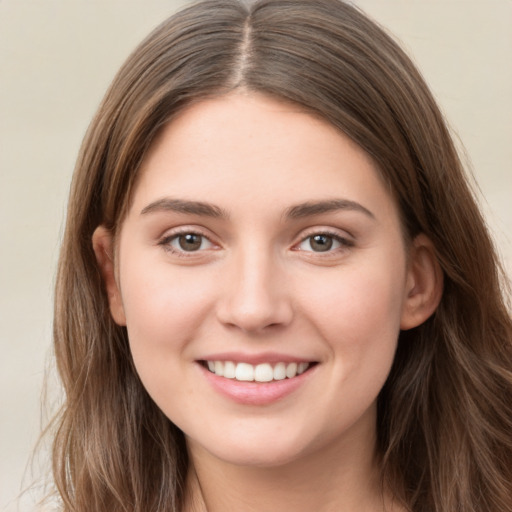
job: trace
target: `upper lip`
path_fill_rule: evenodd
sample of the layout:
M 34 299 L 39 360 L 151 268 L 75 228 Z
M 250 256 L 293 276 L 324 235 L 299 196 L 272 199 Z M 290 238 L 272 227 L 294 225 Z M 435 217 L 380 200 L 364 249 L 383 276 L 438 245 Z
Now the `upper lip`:
M 224 352 L 220 353 L 216 353 L 207 355 L 198 359 L 200 361 L 231 361 L 235 363 L 240 363 L 242 362 L 254 365 L 265 363 L 277 363 L 281 362 L 286 363 L 300 363 L 304 362 L 306 363 L 317 362 L 313 359 L 295 356 L 294 355 L 271 352 L 265 352 L 256 354 L 252 354 L 237 352 Z

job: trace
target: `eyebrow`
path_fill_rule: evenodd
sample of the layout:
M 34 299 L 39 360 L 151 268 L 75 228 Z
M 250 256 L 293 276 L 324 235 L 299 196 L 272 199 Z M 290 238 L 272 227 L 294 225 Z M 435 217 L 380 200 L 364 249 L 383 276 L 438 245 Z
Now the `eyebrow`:
M 360 212 L 373 219 L 375 219 L 375 215 L 369 210 L 357 202 L 345 199 L 331 199 L 333 200 L 328 200 L 313 202 L 307 202 L 288 208 L 285 212 L 285 216 L 289 218 L 296 219 L 328 213 L 340 210 L 347 210 Z
M 186 200 L 171 198 L 163 198 L 155 201 L 143 208 L 141 215 L 157 212 L 174 212 L 215 218 L 228 219 L 229 215 L 226 211 L 215 205 L 206 202 Z M 360 212 L 375 220 L 374 214 L 369 210 L 357 202 L 345 199 L 332 199 L 327 200 L 301 203 L 286 209 L 284 213 L 284 218 L 297 219 L 324 214 L 340 210 L 346 210 Z
M 141 215 L 157 212 L 173 212 L 218 218 L 228 218 L 227 212 L 220 208 L 212 204 L 205 202 L 194 201 L 170 198 L 162 198 L 151 203 L 142 209 Z

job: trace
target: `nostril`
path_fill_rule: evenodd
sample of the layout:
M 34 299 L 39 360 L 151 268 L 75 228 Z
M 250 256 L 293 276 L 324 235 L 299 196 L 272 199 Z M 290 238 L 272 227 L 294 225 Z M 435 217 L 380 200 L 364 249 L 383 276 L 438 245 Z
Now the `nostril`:
M 262 257 L 262 252 L 252 245 L 252 249 L 235 254 L 233 263 L 234 273 L 230 278 L 225 279 L 216 304 L 218 318 L 221 323 L 231 328 L 235 327 L 246 332 L 258 332 L 272 330 L 289 323 L 292 317 L 292 311 L 290 298 L 281 279 L 276 279 L 275 258 L 266 252 Z
M 293 315 L 291 307 L 286 304 L 275 304 L 271 302 L 266 304 L 260 303 L 244 304 L 239 302 L 230 306 L 226 304 L 219 308 L 217 315 L 220 322 L 231 329 L 237 328 L 245 332 L 267 332 L 270 330 L 274 331 L 290 324 Z

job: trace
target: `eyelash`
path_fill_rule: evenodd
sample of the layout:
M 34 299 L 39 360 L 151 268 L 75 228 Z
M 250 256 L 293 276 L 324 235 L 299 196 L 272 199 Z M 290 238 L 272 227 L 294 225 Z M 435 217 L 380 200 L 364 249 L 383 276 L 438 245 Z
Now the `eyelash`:
M 327 230 L 318 230 L 310 233 L 303 237 L 299 243 L 294 246 L 297 247 L 301 245 L 308 240 L 310 240 L 317 236 L 324 236 L 332 239 L 340 244 L 341 246 L 333 249 L 329 249 L 326 251 L 308 251 L 298 248 L 294 250 L 305 252 L 312 253 L 318 256 L 327 257 L 331 256 L 335 253 L 338 253 L 340 251 L 347 250 L 355 245 L 353 241 L 347 238 L 342 236 L 338 233 Z
M 353 241 L 329 230 L 319 230 L 311 232 L 301 239 L 299 243 L 294 245 L 293 250 L 313 254 L 317 257 L 329 257 L 355 246 Z M 188 258 L 196 256 L 204 251 L 200 249 L 192 251 L 180 250 L 173 247 L 171 243 L 176 240 L 181 236 L 188 235 L 194 235 L 201 238 L 201 245 L 205 240 L 214 247 L 215 244 L 206 235 L 199 230 L 189 229 L 184 228 L 163 237 L 157 244 L 161 246 L 168 252 L 179 257 Z M 315 236 L 322 236 L 327 237 L 338 243 L 340 247 L 330 248 L 324 251 L 318 251 L 301 249 L 300 246 L 308 240 L 312 240 Z
M 171 246 L 171 243 L 176 240 L 181 236 L 190 235 L 194 235 L 199 237 L 203 240 L 207 240 L 212 246 L 216 245 L 205 234 L 200 231 L 192 229 L 181 229 L 170 234 L 166 235 L 160 240 L 159 239 L 158 245 L 161 246 L 168 252 L 179 257 L 192 257 L 196 254 L 203 252 L 202 250 L 193 251 L 179 250 Z

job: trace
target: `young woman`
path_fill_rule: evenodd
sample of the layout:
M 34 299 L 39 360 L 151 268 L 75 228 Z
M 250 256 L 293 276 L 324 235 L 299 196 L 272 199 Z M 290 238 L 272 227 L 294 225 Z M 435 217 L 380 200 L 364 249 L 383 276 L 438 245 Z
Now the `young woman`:
M 356 9 L 338 0 L 263 0 L 247 4 L 234 0 L 202 1 L 165 21 L 133 53 L 114 80 L 85 138 L 74 178 L 58 275 L 55 318 L 55 350 L 67 400 L 58 420 L 54 448 L 54 476 L 65 511 L 329 511 L 500 512 L 512 510 L 512 323 L 505 304 L 499 263 L 440 112 L 416 68 L 391 39 Z

